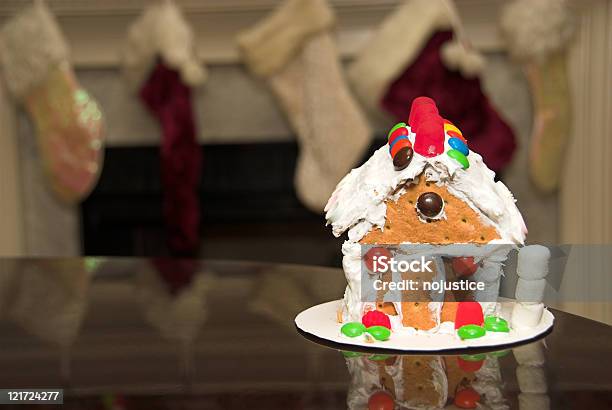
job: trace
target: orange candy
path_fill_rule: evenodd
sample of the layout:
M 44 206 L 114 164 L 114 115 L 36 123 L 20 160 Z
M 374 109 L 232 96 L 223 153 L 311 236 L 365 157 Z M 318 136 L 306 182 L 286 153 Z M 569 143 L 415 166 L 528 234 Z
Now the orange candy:
M 368 403 L 368 410 L 394 410 L 394 401 L 392 397 L 388 393 L 384 391 L 379 391 L 370 396 Z
M 469 387 L 458 391 L 455 395 L 454 403 L 457 407 L 465 409 L 472 409 L 476 408 L 478 403 L 480 400 L 480 395 L 473 389 Z

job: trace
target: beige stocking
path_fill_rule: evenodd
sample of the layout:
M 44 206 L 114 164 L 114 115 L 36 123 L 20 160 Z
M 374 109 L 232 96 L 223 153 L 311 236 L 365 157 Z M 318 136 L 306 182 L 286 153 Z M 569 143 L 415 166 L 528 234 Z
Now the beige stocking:
M 324 0 L 288 0 L 270 16 L 254 28 L 239 36 L 239 44 L 252 71 L 265 79 L 281 105 L 297 135 L 300 149 L 295 178 L 295 183 L 298 195 L 304 204 L 314 211 L 321 212 L 338 182 L 361 158 L 370 143 L 371 135 L 367 122 L 346 85 L 335 45 L 330 32 L 334 17 Z

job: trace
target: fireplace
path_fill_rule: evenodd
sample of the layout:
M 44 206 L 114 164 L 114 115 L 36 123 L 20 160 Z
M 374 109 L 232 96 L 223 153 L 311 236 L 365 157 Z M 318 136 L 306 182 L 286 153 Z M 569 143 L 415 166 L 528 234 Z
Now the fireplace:
M 329 265 L 340 265 L 338 250 L 343 239 L 334 238 L 322 215 L 311 212 L 300 203 L 294 190 L 293 179 L 298 150 L 296 142 L 241 144 L 211 144 L 202 146 L 203 168 L 199 192 L 202 219 L 201 230 L 202 243 L 199 256 L 210 258 L 244 259 Z M 104 169 L 97 187 L 81 207 L 81 227 L 83 254 L 90 255 L 156 256 L 169 254 L 164 238 L 164 228 L 161 204 L 162 194 L 158 146 L 139 147 L 111 147 L 107 149 Z M 375 148 L 384 144 L 384 140 L 379 138 L 373 142 L 364 159 L 370 156 Z

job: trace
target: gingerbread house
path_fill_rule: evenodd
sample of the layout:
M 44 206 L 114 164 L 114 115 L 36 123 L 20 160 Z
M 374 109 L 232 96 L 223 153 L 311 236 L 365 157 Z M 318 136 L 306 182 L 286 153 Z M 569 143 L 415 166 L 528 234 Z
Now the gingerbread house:
M 394 328 L 409 327 L 423 331 L 436 332 L 444 322 L 454 322 L 456 308 L 455 295 L 447 292 L 442 301 L 436 301 L 426 295 L 415 295 L 414 291 L 404 291 L 401 300 L 386 302 L 384 292 L 378 294 L 375 300 L 362 300 L 361 283 L 364 266 L 364 249 L 384 245 L 387 250 L 396 245 L 418 244 L 431 245 L 431 253 L 437 256 L 436 271 L 429 277 L 416 277 L 422 281 L 431 280 L 435 275 L 455 280 L 468 272 L 475 279 L 486 283 L 486 289 L 468 295 L 468 300 L 481 301 L 485 313 L 495 313 L 503 262 L 508 251 L 505 245 L 512 247 L 524 242 L 527 231 L 512 194 L 503 183 L 495 180 L 495 175 L 484 163 L 480 155 L 468 149 L 468 140 L 457 127 L 440 115 L 434 101 L 423 96 L 413 101 L 408 123 L 399 123 L 389 131 L 388 144 L 380 148 L 360 167 L 351 171 L 338 185 L 325 209 L 327 222 L 331 225 L 335 236 L 348 235 L 343 245 L 343 266 L 348 283 L 339 317 L 340 322 L 360 321 L 365 312 L 376 309 L 389 315 Z

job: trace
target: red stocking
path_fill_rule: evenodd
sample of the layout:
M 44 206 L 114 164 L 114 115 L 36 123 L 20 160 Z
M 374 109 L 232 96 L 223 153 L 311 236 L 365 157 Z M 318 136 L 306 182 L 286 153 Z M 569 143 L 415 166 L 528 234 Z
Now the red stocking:
M 168 244 L 172 252 L 179 255 L 192 255 L 197 253 L 199 242 L 199 224 L 200 218 L 197 191 L 199 180 L 201 156 L 196 136 L 191 97 L 191 90 L 182 80 L 178 71 L 169 68 L 160 60 L 156 64 L 148 79 L 141 88 L 139 94 L 141 99 L 151 112 L 160 122 L 162 130 L 161 155 L 161 175 L 164 195 L 163 210 L 168 238 Z

